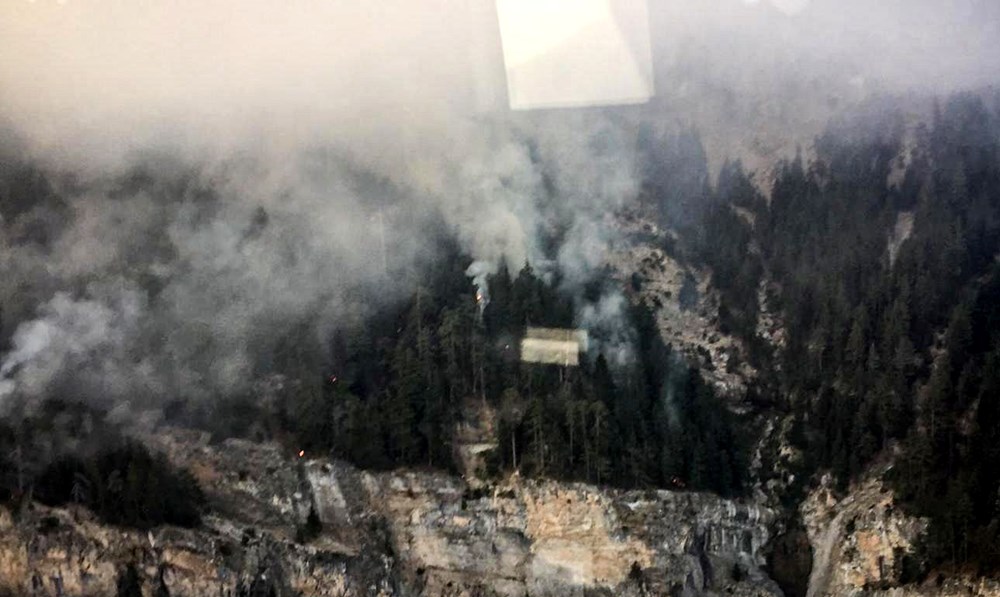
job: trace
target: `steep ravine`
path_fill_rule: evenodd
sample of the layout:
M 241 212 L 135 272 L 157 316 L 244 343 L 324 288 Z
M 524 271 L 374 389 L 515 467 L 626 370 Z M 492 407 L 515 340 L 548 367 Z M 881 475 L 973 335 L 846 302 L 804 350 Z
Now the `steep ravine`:
M 742 342 L 719 331 L 717 319 L 718 300 L 711 283 L 711 272 L 683 263 L 657 246 L 668 245 L 668 234 L 644 217 L 634 214 L 619 221 L 619 225 L 637 241 L 616 247 L 609 260 L 622 282 L 633 286 L 632 298 L 654 306 L 664 340 L 703 368 L 704 374 L 728 400 L 729 408 L 740 414 L 757 439 L 750 473 L 757 482 L 755 493 L 777 513 L 768 552 L 768 573 L 790 597 L 875 594 L 910 595 L 997 595 L 999 584 L 993 579 L 931 572 L 915 583 L 903 567 L 923 568 L 918 545 L 927 522 L 907 515 L 895 503 L 893 494 L 882 480 L 893 459 L 888 453 L 844 494 L 838 496 L 827 477 L 803 494 L 791 493 L 799 505 L 788 506 L 786 489 L 794 479 L 792 463 L 800 458 L 784 436 L 787 422 L 777 413 L 762 412 L 740 400 L 743 388 L 759 374 L 747 365 Z M 760 337 L 779 348 L 784 340 L 781 320 L 768 306 L 765 292 L 761 292 Z M 887 238 L 888 259 L 892 259 L 896 246 L 910 234 L 912 214 L 902 213 Z M 680 297 L 688 280 L 694 281 L 694 301 L 684 304 Z M 733 359 L 739 367 L 728 366 Z

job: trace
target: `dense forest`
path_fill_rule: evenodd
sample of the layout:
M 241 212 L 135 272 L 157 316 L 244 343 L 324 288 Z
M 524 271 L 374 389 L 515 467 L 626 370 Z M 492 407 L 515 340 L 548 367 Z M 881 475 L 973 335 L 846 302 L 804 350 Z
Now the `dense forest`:
M 513 276 L 504 263 L 487 279 L 490 299 L 483 309 L 477 304 L 476 289 L 464 273 L 469 261 L 452 244 L 449 257 L 430 273 L 408 302 L 370 320 L 365 329 L 338 333 L 332 339 L 333 363 L 325 373 L 320 363 L 311 363 L 300 335 L 292 335 L 276 366 L 287 379 L 274 412 L 245 414 L 245 424 L 270 419 L 275 422 L 268 435 L 292 434 L 287 440 L 311 452 L 328 452 L 370 469 L 405 465 L 455 469 L 453 433 L 468 411 L 462 404 L 483 405 L 497 413 L 499 446 L 483 475 L 488 477 L 515 470 L 530 476 L 586 481 L 625 487 L 683 487 L 732 494 L 742 491 L 746 473 L 746 447 L 711 387 L 665 345 L 646 306 L 632 306 L 627 323 L 634 330 L 636 358 L 615 368 L 600 353 L 577 368 L 521 362 L 518 343 L 527 326 L 572 327 L 574 319 L 574 304 L 550 282 L 545 282 L 527 263 Z M 248 405 L 236 400 L 230 407 L 245 412 Z
M 766 407 L 792 420 L 790 439 L 802 449 L 806 478 L 830 470 L 842 491 L 880 455 L 891 456 L 890 480 L 907 510 L 933 519 L 924 549 L 933 563 L 1000 569 L 1000 291 L 1000 104 L 994 96 L 964 94 L 941 101 L 925 124 L 910 124 L 892 100 L 874 102 L 861 113 L 834 123 L 816 140 L 813 158 L 798 156 L 779 165 L 767 190 L 736 162 L 727 163 L 711 185 L 705 153 L 694 131 L 664 140 L 642 131 L 639 141 L 645 179 L 641 201 L 654 217 L 680 234 L 665 249 L 708 267 L 720 299 L 719 326 L 744 340 L 744 356 L 761 375 L 752 390 Z M 492 479 L 516 469 L 525 475 L 629 487 L 660 487 L 740 494 L 749 487 L 748 441 L 711 386 L 662 339 L 648 306 L 633 302 L 622 325 L 630 341 L 632 358 L 612 362 L 597 350 L 574 368 L 522 363 L 517 348 L 527 326 L 573 327 L 581 303 L 596 301 L 614 283 L 608 272 L 595 272 L 584 291 L 567 294 L 557 271 L 538 272 L 529 264 L 499 263 L 482 298 L 466 272 L 472 260 L 447 233 L 439 235 L 438 257 L 413 277 L 407 299 L 378 305 L 375 313 L 318 339 L 310 317 L 286 327 L 260 375 L 276 381 L 264 394 L 221 395 L 209 405 L 184 405 L 183 397 L 164 411 L 169 419 L 206 426 L 220 438 L 235 435 L 281 440 L 291 449 L 327 454 L 374 470 L 401 466 L 456 470 L 455 428 L 484 408 L 496 413 L 498 448 L 479 475 Z M 41 436 L 75 438 L 83 416 L 68 398 L 30 415 L 23 424 L 0 427 L 3 498 L 14 503 L 28 492 L 49 503 L 83 502 L 111 522 L 142 527 L 164 522 L 195 524 L 203 499 L 193 482 L 138 446 L 121 441 L 61 458 L 72 449 L 48 446 L 43 465 L 25 465 L 23 455 Z M 57 203 L 41 175 L 34 171 L 10 188 Z M 760 332 L 761 296 L 783 323 L 779 341 L 764 338 Z M 150 483 L 170 489 L 148 504 L 136 488 Z M 0 206 L 16 206 L 7 193 Z
M 584 481 L 626 487 L 664 487 L 712 491 L 727 495 L 742 492 L 746 476 L 746 446 L 714 391 L 663 342 L 647 307 L 635 305 L 629 314 L 637 357 L 613 370 L 602 354 L 575 367 L 523 363 L 519 358 L 517 343 L 527 325 L 572 326 L 574 307 L 567 297 L 536 275 L 527 263 L 514 277 L 503 263 L 488 279 L 491 298 L 484 309 L 477 304 L 475 288 L 464 273 L 469 261 L 451 244 L 452 255 L 428 276 L 409 301 L 371 319 L 365 329 L 337 333 L 330 339 L 333 362 L 321 362 L 305 328 L 293 328 L 279 342 L 273 372 L 283 380 L 272 401 L 252 395 L 223 397 L 201 423 L 222 438 L 237 435 L 283 440 L 291 449 L 331 455 L 374 470 L 403 466 L 456 470 L 453 434 L 468 412 L 463 403 L 497 412 L 499 448 L 480 475 L 489 479 L 516 469 L 528 476 Z M 108 522 L 143 528 L 160 523 L 196 525 L 204 500 L 190 475 L 173 469 L 161 458 L 126 440 L 97 413 L 79 403 L 56 401 L 0 431 L 4 467 L 2 481 L 4 499 L 16 503 L 27 494 L 48 504 L 86 504 Z M 52 456 L 47 464 L 25 454 L 31 450 Z
M 808 163 L 800 156 L 779 166 L 769 202 L 757 193 L 738 164 L 728 164 L 720 176 L 715 203 L 707 209 L 699 254 L 715 272 L 714 281 L 722 297 L 721 322 L 747 341 L 752 362 L 769 374 L 770 392 L 795 419 L 798 437 L 811 468 L 830 469 L 843 488 L 887 447 L 900 452 L 890 476 L 904 503 L 915 513 L 933 517 L 926 549 L 933 562 L 1000 566 L 1000 476 L 997 366 L 1000 362 L 1000 265 L 1000 121 L 995 96 L 957 95 L 934 107 L 932 119 L 908 132 L 901 112 L 883 102 L 859 117 L 836 124 L 816 141 L 816 158 Z M 784 319 L 784 344 L 771 348 L 757 335 L 760 285 Z

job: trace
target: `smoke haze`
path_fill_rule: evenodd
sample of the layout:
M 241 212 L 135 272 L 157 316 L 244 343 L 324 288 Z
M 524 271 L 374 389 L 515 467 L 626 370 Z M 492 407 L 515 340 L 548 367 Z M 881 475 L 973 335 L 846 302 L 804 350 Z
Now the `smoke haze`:
M 484 272 L 503 255 L 513 265 L 555 257 L 569 292 L 592 276 L 619 237 L 607 215 L 636 197 L 642 181 L 636 140 L 641 127 L 662 131 L 697 126 L 714 167 L 727 157 L 741 157 L 751 165 L 765 165 L 810 141 L 830 117 L 877 94 L 927 94 L 995 83 L 1000 69 L 1000 6 L 985 0 L 772 2 L 651 0 L 649 14 L 657 97 L 643 107 L 516 114 L 507 109 L 500 39 L 493 4 L 476 0 L 387 0 L 360 2 L 37 1 L 4 0 L 0 5 L 0 161 L 7 172 L 38 163 L 53 175 L 54 192 L 40 193 L 36 204 L 3 213 L 3 337 L 10 339 L 0 392 L 37 396 L 68 387 L 77 395 L 154 407 L 166 396 L 208 397 L 250 386 L 252 373 L 268 360 L 273 333 L 309 319 L 318 333 L 365 317 L 368 307 L 357 297 L 377 294 L 388 302 L 413 290 L 414 281 L 386 275 L 385 258 L 396 272 L 435 258 L 431 214 L 439 214 Z M 623 302 L 612 295 L 581 311 L 584 325 L 600 328 L 621 314 Z M 547 255 L 542 237 L 554 221 L 565 229 L 559 249 Z

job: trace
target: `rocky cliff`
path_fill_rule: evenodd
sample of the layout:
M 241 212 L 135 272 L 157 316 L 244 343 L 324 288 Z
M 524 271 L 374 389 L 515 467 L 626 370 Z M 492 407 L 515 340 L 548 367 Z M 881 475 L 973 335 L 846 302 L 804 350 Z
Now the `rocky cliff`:
M 461 477 L 414 471 L 368 473 L 337 462 L 286 454 L 275 445 L 232 440 L 212 445 L 205 434 L 170 429 L 145 439 L 177 464 L 192 470 L 209 496 L 212 510 L 201 529 L 190 530 L 164 527 L 145 533 L 100 525 L 84 508 L 48 508 L 37 504 L 0 516 L 0 579 L 12 595 L 114 595 L 117 581 L 131 564 L 142 580 L 145 595 L 519 595 L 610 595 L 781 594 L 777 587 L 762 571 L 776 513 L 752 502 L 728 500 L 705 494 L 662 491 L 612 491 L 585 485 L 523 480 L 515 476 L 495 486 L 470 487 Z M 303 539 L 302 531 L 311 511 L 323 522 L 318 535 Z
M 924 570 L 919 543 L 927 527 L 927 520 L 907 515 L 896 503 L 893 493 L 881 479 L 892 465 L 883 462 L 850 487 L 844 495 L 838 496 L 830 486 L 830 479 L 826 476 L 801 504 L 800 513 L 813 553 L 813 563 L 808 586 L 808 597 L 870 595 L 903 596 L 1000 596 L 1000 584 L 996 580 L 969 575 Z

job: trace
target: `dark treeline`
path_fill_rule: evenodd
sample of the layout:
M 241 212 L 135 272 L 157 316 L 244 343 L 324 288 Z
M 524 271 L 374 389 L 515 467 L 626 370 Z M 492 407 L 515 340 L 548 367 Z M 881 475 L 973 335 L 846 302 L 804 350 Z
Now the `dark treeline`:
M 186 471 L 174 469 L 162 455 L 151 453 L 139 443 L 126 442 L 118 446 L 106 446 L 89 458 L 63 456 L 48 466 L 34 482 L 34 497 L 40 501 L 52 505 L 76 503 L 89 507 L 104 521 L 114 524 L 146 529 L 163 524 L 191 527 L 200 524 L 200 511 L 205 505 L 205 498 L 193 477 Z
M 1000 267 L 997 262 L 1000 238 L 1000 114 L 980 96 L 960 95 L 935 108 L 931 123 L 918 125 L 906 145 L 902 117 L 890 107 L 878 106 L 857 121 L 836 125 L 816 141 L 817 158 L 807 165 L 801 157 L 783 164 L 776 177 L 770 203 L 757 194 L 738 165 L 726 165 L 719 179 L 719 201 L 709 209 L 700 253 L 716 272 L 714 280 L 724 300 L 719 319 L 751 344 L 750 357 L 773 374 L 773 393 L 796 417 L 807 456 L 818 466 L 832 470 L 843 488 L 886 446 L 897 444 L 902 452 L 891 475 L 900 497 L 915 513 L 933 517 L 927 549 L 933 561 L 1000 566 L 1000 475 L 998 366 L 1000 362 Z M 773 283 L 767 290 L 784 318 L 784 345 L 773 353 L 757 335 L 758 291 L 765 272 Z M 903 243 L 889 248 L 892 231 L 901 231 L 912 216 L 912 231 Z
M 190 527 L 199 525 L 206 500 L 195 480 L 187 471 L 175 469 L 162 455 L 152 453 L 140 444 L 125 438 L 117 427 L 106 420 L 106 415 L 81 404 L 54 399 L 43 404 L 37 412 L 16 414 L 0 425 L 0 502 L 9 506 L 16 512 L 34 500 L 50 505 L 76 504 L 87 507 L 106 523 L 145 529 L 164 524 Z
M 634 361 L 613 370 L 601 354 L 577 368 L 521 363 L 518 344 L 527 326 L 572 327 L 575 312 L 571 301 L 526 264 L 514 275 L 504 263 L 488 279 L 489 301 L 480 314 L 476 293 L 464 270 L 470 261 L 452 244 L 404 305 L 389 309 L 368 320 L 362 329 L 339 331 L 331 340 L 332 366 L 310 361 L 312 351 L 303 346 L 301 333 L 291 333 L 275 365 L 287 378 L 272 414 L 246 414 L 245 423 L 271 418 L 270 436 L 290 433 L 285 440 L 309 451 L 326 451 L 364 467 L 380 469 L 403 465 L 455 469 L 454 436 L 457 425 L 485 405 L 496 413 L 499 446 L 481 474 L 492 476 L 516 469 L 526 475 L 635 487 L 682 487 L 734 494 L 743 488 L 746 456 L 724 407 L 696 370 L 688 368 L 662 341 L 651 314 L 644 306 L 633 306 L 626 325 L 635 331 Z

